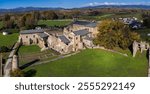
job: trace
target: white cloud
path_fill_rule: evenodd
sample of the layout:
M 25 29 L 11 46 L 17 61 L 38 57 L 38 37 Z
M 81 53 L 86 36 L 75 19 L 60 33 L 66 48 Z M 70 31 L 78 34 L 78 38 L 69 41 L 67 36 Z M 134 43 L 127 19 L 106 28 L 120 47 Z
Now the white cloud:
M 105 2 L 101 3 L 97 2 L 93 2 L 83 5 L 86 6 L 91 6 L 104 5 L 150 5 L 150 2 L 137 2 L 129 3 L 125 3 L 121 2 L 123 3 L 117 2 Z

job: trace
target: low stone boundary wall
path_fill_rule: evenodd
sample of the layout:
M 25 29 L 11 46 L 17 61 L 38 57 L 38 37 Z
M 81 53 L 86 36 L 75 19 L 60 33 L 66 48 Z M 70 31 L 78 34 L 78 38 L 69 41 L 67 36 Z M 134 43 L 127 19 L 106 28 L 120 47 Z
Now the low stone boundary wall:
M 68 54 L 66 55 L 61 55 L 58 57 L 51 60 L 43 61 L 44 62 L 39 62 L 35 64 L 31 65 L 32 66 L 43 64 L 52 62 L 58 60 L 68 57 L 78 54 L 80 51 L 76 51 L 78 52 Z
M 150 67 L 148 70 L 148 77 L 150 77 Z
M 127 57 L 128 55 L 114 50 L 107 49 L 103 47 L 99 46 L 96 46 L 88 49 L 100 49 L 104 50 L 115 53 L 122 55 Z
M 4 67 L 4 77 L 9 77 L 10 76 L 10 72 L 12 68 L 12 63 L 13 55 L 15 55 L 16 51 L 17 51 L 19 46 L 20 46 L 20 43 L 18 41 L 14 46 L 11 52 L 10 53 L 10 54 L 8 58 Z

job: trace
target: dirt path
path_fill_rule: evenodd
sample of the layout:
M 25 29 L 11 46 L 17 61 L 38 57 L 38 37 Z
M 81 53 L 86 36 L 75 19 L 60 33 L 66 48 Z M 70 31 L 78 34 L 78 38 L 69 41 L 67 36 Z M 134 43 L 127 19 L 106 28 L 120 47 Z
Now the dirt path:
M 73 53 L 62 56 L 60 56 L 56 58 L 49 60 L 40 62 L 34 63 L 36 64 L 30 65 L 33 66 L 43 64 L 48 63 L 59 60 L 64 58 L 69 57 L 76 54 L 80 52 L 80 51 Z

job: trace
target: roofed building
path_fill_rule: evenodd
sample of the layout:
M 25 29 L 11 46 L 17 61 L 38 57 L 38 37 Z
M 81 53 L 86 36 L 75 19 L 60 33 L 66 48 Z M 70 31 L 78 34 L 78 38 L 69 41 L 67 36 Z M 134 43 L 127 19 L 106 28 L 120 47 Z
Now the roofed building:
M 97 26 L 97 22 L 92 21 L 94 22 L 86 21 L 74 21 L 74 22 L 64 29 L 64 33 L 67 34 L 72 31 L 82 30 L 85 29 L 89 30 L 90 33 L 91 31 L 92 37 L 96 37 L 97 33 L 98 33 Z
M 72 52 L 73 50 L 72 51 L 73 47 L 71 41 L 65 36 L 64 35 L 58 36 L 49 35 L 47 42 L 48 42 L 48 47 L 62 54 L 64 54 Z
M 27 30 L 21 31 L 20 34 L 19 39 L 23 46 L 24 45 L 37 45 L 41 48 L 43 49 L 48 48 L 52 49 L 62 54 L 64 54 L 69 53 L 73 51 L 77 51 L 86 48 L 84 47 L 89 47 L 89 48 L 93 47 L 93 43 L 92 39 L 97 35 L 97 24 L 96 22 L 84 21 L 76 21 L 74 22 L 64 29 L 64 31 L 53 31 L 46 29 L 42 30 L 44 29 Z
M 33 30 L 25 30 L 20 32 L 20 34 L 19 39 L 23 46 L 24 45 L 37 45 L 41 48 L 43 48 L 47 47 L 47 43 L 45 42 L 47 42 L 48 34 L 45 33 L 44 30 L 40 29 L 37 29 Z

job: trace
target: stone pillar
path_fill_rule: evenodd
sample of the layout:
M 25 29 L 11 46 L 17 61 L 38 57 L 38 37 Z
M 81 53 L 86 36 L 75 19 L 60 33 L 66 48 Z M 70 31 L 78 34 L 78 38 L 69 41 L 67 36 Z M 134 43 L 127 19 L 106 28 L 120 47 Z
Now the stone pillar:
M 136 41 L 134 41 L 133 44 L 133 56 L 134 58 L 138 49 L 138 45 Z
M 17 70 L 19 66 L 18 62 L 19 64 L 18 60 L 18 56 L 16 55 L 13 56 L 12 65 L 12 71 L 16 70 L 16 68 Z
M 141 45 L 140 48 L 141 54 L 145 48 L 145 44 L 146 43 L 142 42 L 139 44 Z

